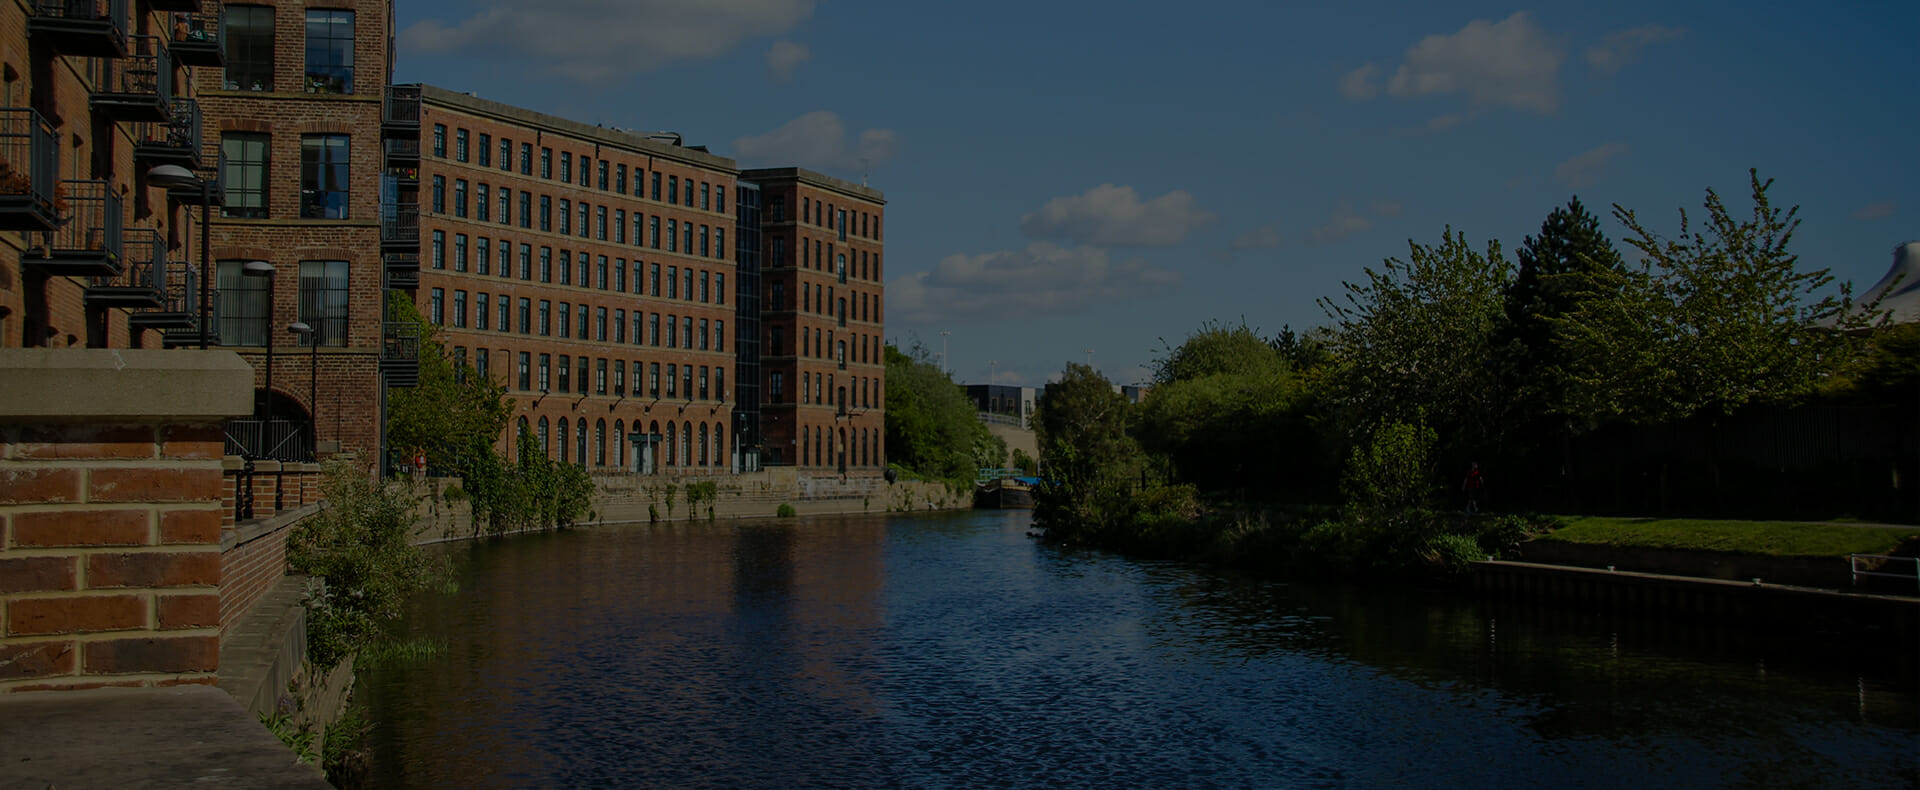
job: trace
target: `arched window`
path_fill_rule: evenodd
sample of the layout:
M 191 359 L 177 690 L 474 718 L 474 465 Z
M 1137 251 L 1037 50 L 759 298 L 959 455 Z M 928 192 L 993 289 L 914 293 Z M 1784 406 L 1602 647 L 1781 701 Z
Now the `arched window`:
M 825 453 L 822 429 L 816 426 L 814 429 L 814 463 L 815 467 L 823 465 L 823 457 Z
M 537 434 L 537 439 L 541 454 L 545 457 L 551 458 L 551 448 L 549 444 L 549 419 L 543 415 L 539 420 Z
M 588 425 L 582 416 L 576 420 L 576 463 L 583 467 L 587 466 L 589 458 L 588 449 Z
M 662 462 L 658 440 L 650 440 L 645 447 L 645 452 L 650 456 L 646 462 L 654 472 L 659 472 Z M 661 428 L 656 420 L 649 424 L 648 432 L 650 436 L 659 436 Z
M 682 443 L 681 454 L 689 467 L 694 464 L 693 449 L 693 430 L 690 422 L 683 422 L 681 428 L 681 439 Z
M 595 465 L 601 467 L 606 466 L 607 458 L 607 424 L 603 418 L 597 420 L 595 426 L 595 448 L 594 453 Z
M 722 424 L 716 422 L 713 427 L 713 440 L 716 466 L 726 467 L 729 462 L 726 452 L 727 447 L 723 440 L 724 429 Z
M 832 463 L 841 470 L 845 470 L 847 463 L 847 429 L 843 427 L 838 430 L 837 440 L 834 445 Z
M 622 469 L 627 469 L 627 449 L 628 445 L 623 420 L 616 420 L 613 430 L 615 446 L 615 463 Z
M 809 432 L 803 427 L 800 432 L 800 450 L 796 461 L 798 465 L 805 466 L 809 455 Z
M 708 466 L 710 461 L 709 455 L 708 436 L 708 425 L 704 422 L 698 426 L 698 462 L 700 466 Z
M 664 437 L 664 462 L 666 466 L 676 466 L 676 441 L 677 437 L 676 426 L 673 422 L 667 421 Z

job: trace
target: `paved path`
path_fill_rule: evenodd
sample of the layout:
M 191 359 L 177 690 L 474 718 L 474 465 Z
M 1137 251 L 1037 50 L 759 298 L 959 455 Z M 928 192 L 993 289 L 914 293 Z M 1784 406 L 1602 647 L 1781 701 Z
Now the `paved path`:
M 330 788 L 317 768 L 295 762 L 291 751 L 242 709 L 228 693 L 212 686 L 184 686 L 168 688 L 40 692 L 0 695 L 0 790 L 37 790 L 81 788 L 242 788 L 265 790 L 326 790 Z

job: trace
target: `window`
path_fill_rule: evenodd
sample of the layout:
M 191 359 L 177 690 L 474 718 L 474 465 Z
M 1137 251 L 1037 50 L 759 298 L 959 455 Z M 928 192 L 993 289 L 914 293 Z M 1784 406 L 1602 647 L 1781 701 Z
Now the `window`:
M 661 249 L 661 230 L 660 225 L 661 219 L 658 215 L 649 217 L 650 247 L 654 249 Z
M 597 185 L 599 189 L 604 191 L 608 189 L 609 185 L 609 162 L 603 160 L 598 163 Z
M 628 169 L 626 164 L 618 164 L 615 169 L 614 193 L 625 194 L 627 190 L 627 175 Z
M 725 402 L 727 398 L 727 394 L 725 386 L 725 368 L 716 366 L 714 369 L 714 388 L 715 400 Z
M 530 352 L 523 351 L 518 353 L 517 372 L 517 378 L 518 390 L 527 391 L 531 389 Z
M 520 173 L 523 175 L 531 175 L 533 166 L 532 143 L 520 143 Z
M 432 155 L 439 158 L 445 158 L 447 147 L 447 127 L 443 124 L 435 123 L 432 129 Z
M 601 290 L 607 290 L 609 286 L 609 266 L 607 256 L 601 255 L 596 257 L 596 287 Z
M 540 392 L 545 393 L 549 391 L 551 379 L 551 355 L 543 352 L 539 357 L 537 385 Z M 543 416 L 542 420 L 544 428 L 545 419 Z
M 431 289 L 429 314 L 428 319 L 433 325 L 444 325 L 445 313 L 445 306 L 444 289 L 436 287 Z
M 781 327 L 776 326 L 770 329 L 769 346 L 769 356 L 784 356 L 784 333 Z
M 540 150 L 540 177 L 544 179 L 552 179 L 552 158 L 553 152 L 551 148 L 543 146 Z
M 430 253 L 429 264 L 432 269 L 445 269 L 445 231 L 436 229 L 431 232 Z
M 453 269 L 457 272 L 466 272 L 468 268 L 468 238 L 465 233 L 455 234 L 453 250 L 454 256 Z
M 491 157 L 492 155 L 491 135 L 483 133 L 478 136 L 477 164 L 484 167 L 490 167 L 492 163 Z
M 573 161 L 571 156 L 563 151 L 560 156 L 560 181 L 567 183 L 572 182 L 572 171 Z
M 767 206 L 767 220 L 770 222 L 779 222 L 784 221 L 785 203 L 783 196 L 776 196 L 769 200 Z
M 726 293 L 725 286 L 725 276 L 723 272 L 721 273 L 715 273 L 714 278 L 715 300 L 716 304 L 724 305 Z
M 523 190 L 519 195 L 519 227 L 524 228 L 532 228 L 532 194 Z
M 717 184 L 715 188 L 716 194 L 715 202 L 718 207 L 717 211 L 726 212 L 729 210 L 726 202 L 726 186 Z
M 507 332 L 511 330 L 509 297 L 505 294 L 501 294 L 498 301 L 497 329 L 501 332 Z
M 327 347 L 343 347 L 347 344 L 348 308 L 348 265 L 346 261 L 304 261 L 299 264 L 299 292 L 298 319 L 314 329 L 314 342 Z
M 578 339 L 589 339 L 589 334 L 591 327 L 589 323 L 589 305 L 585 304 L 581 304 L 577 306 L 577 320 L 576 324 L 578 331 Z
M 539 229 L 543 231 L 552 231 L 552 200 L 551 196 L 542 194 L 539 199 L 540 206 L 539 211 Z
M 667 389 L 666 394 L 666 398 L 675 398 L 678 394 L 678 365 L 670 363 L 667 365 L 666 380 Z
M 725 351 L 725 333 L 723 320 L 715 320 L 713 327 L 713 349 L 716 351 Z
M 571 229 L 572 203 L 569 199 L 562 198 L 559 202 L 559 233 L 564 234 L 571 234 Z
M 726 237 L 724 227 L 716 227 L 715 232 L 714 255 L 715 259 L 725 260 L 726 245 L 725 241 Z
M 551 303 L 548 299 L 539 301 L 538 318 L 538 334 L 541 336 L 550 336 L 552 327 L 551 320 Z
M 474 327 L 478 330 L 485 331 L 491 329 L 492 310 L 491 295 L 485 292 L 480 292 L 476 294 Z
M 704 210 L 711 210 L 711 199 L 710 184 L 707 182 L 700 182 L 700 207 Z
M 614 342 L 624 344 L 626 341 L 626 313 L 624 309 L 616 309 L 614 312 Z
M 531 334 L 532 330 L 531 317 L 531 300 L 525 296 L 518 299 L 519 317 L 518 328 L 519 333 L 524 335 Z
M 511 224 L 511 189 L 503 186 L 497 190 L 497 213 L 499 223 L 503 225 Z
M 506 138 L 501 138 L 499 145 L 499 154 L 500 170 L 509 172 L 512 168 L 512 142 Z
M 699 320 L 698 343 L 699 350 L 709 350 L 709 332 L 708 319 L 703 318 Z
M 626 260 L 623 258 L 616 258 L 614 265 L 614 275 L 615 279 L 614 290 L 620 292 L 627 292 L 627 275 Z
M 698 383 L 699 381 L 699 400 L 705 401 L 710 399 L 709 378 L 709 368 L 702 365 L 699 369 Z
M 769 301 L 768 309 L 772 311 L 776 311 L 785 309 L 783 304 L 785 292 L 784 284 L 779 282 L 771 283 L 771 290 Z
M 665 327 L 666 329 L 666 344 L 668 348 L 678 348 L 678 337 L 676 316 L 669 314 L 666 317 Z
M 274 11 L 273 7 L 228 5 L 224 8 L 225 66 L 224 87 L 229 90 L 265 91 L 273 89 L 274 51 Z
M 661 345 L 660 336 L 660 315 L 656 313 L 649 313 L 649 335 L 650 345 L 657 347 Z
M 847 218 L 845 210 L 839 210 L 837 214 L 837 226 L 838 240 L 845 243 L 847 236 Z
M 784 376 L 781 371 L 770 371 L 768 388 L 769 392 L 769 402 L 777 404 L 783 402 Z
M 677 176 L 668 176 L 667 202 L 673 204 L 678 204 L 678 194 L 679 180 Z
M 519 247 L 519 260 L 518 271 L 519 279 L 523 281 L 531 281 L 532 277 L 531 258 L 531 245 L 522 243 Z
M 660 381 L 661 377 L 661 364 L 657 362 L 648 364 L 648 374 L 649 378 L 648 387 L 648 393 L 649 397 L 657 398 L 661 397 Z
M 446 214 L 446 181 L 444 176 L 436 174 L 430 180 L 430 212 L 437 214 Z
M 578 155 L 579 175 L 578 185 L 582 186 L 591 186 L 591 158 L 584 154 Z
M 594 395 L 606 395 L 608 390 L 608 359 L 595 359 L 595 368 Z
M 463 328 L 467 326 L 468 320 L 468 293 L 464 290 L 456 290 L 454 294 L 453 307 L 454 311 L 452 325 L 456 328 Z
M 657 172 L 652 172 L 651 181 L 651 199 L 657 201 L 661 201 L 661 173 Z
M 491 198 L 489 186 L 484 183 L 478 183 L 476 187 L 475 207 L 476 211 L 475 218 L 481 222 L 491 221 Z
M 683 243 L 683 248 L 688 254 L 692 254 L 693 248 L 693 223 L 689 222 L 682 225 Z
M 709 232 L 709 226 L 702 223 L 699 227 L 698 241 L 699 239 L 699 255 L 702 257 L 710 257 Z
M 710 273 L 703 270 L 700 274 L 699 295 L 699 301 L 706 303 L 710 302 Z
M 549 443 L 549 422 L 547 417 L 543 416 L 539 419 L 537 435 L 540 451 L 543 456 L 550 456 Z
M 469 162 L 469 130 L 462 128 L 456 128 L 455 134 L 454 159 L 459 162 Z
M 650 294 L 657 298 L 662 295 L 661 284 L 661 268 L 660 264 L 656 263 L 651 265 L 650 275 L 651 283 Z
M 613 388 L 613 393 L 617 396 L 624 396 L 626 393 L 626 362 L 623 360 L 615 360 L 613 364 L 613 374 L 612 378 Z
M 672 252 L 678 252 L 678 221 L 670 218 L 667 223 L 667 251 Z
M 667 269 L 667 298 L 674 299 L 679 299 L 678 275 L 679 268 L 670 266 Z
M 454 183 L 453 198 L 453 210 L 454 216 L 463 218 L 468 216 L 468 181 L 464 179 L 456 179 Z
M 268 214 L 267 192 L 269 135 L 261 133 L 230 132 L 222 134 L 222 154 L 225 159 L 225 200 L 222 212 L 226 218 L 266 218 Z
M 490 356 L 489 350 L 485 348 L 475 348 L 475 361 L 474 368 L 477 374 L 483 379 L 488 379 Z
M 560 302 L 558 312 L 559 321 L 558 332 L 559 336 L 564 338 L 571 336 L 571 321 L 572 313 L 570 304 L 566 302 Z
M 307 10 L 306 15 L 306 93 L 350 94 L 354 92 L 354 61 L 355 25 L 354 12 L 345 10 Z
M 682 322 L 682 347 L 689 349 L 693 348 L 693 319 L 689 316 L 683 316 L 681 320 Z
M 302 192 L 302 218 L 315 219 L 349 219 L 349 137 L 345 135 L 310 134 L 302 136 L 301 188 Z
M 571 356 L 561 354 L 558 358 L 558 377 L 556 391 L 562 393 L 571 393 Z
M 490 240 L 484 236 L 475 238 L 475 271 L 481 275 L 489 275 L 491 271 Z
M 604 241 L 608 239 L 608 220 L 607 207 L 603 206 L 597 206 L 595 210 L 595 235 L 598 240 Z
M 615 243 L 623 244 L 627 243 L 626 211 L 616 209 L 613 224 L 614 225 Z

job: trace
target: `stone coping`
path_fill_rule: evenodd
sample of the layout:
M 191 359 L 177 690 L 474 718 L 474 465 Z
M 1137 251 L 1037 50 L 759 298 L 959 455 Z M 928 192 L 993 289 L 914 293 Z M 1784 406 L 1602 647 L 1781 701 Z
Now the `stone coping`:
M 286 528 L 299 521 L 319 512 L 323 507 L 323 503 L 314 503 L 285 511 L 270 517 L 251 520 L 234 525 L 222 531 L 221 547 L 223 553 Z
M 122 421 L 212 422 L 252 414 L 254 369 L 231 351 L 132 349 L 0 349 L 0 422 L 56 423 Z

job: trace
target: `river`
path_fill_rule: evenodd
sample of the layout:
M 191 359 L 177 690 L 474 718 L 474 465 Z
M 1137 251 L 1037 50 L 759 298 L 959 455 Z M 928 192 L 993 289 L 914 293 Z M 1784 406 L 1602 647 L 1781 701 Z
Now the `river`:
M 410 603 L 402 632 L 442 646 L 432 657 L 365 670 L 360 687 L 375 720 L 375 775 L 379 787 L 935 788 L 1434 787 L 1920 787 L 1920 701 L 1911 657 L 1699 627 L 1482 601 L 1445 592 L 1279 581 L 1206 568 L 1042 547 L 1029 538 L 1026 512 L 982 512 L 609 527 L 437 547 L 455 563 L 460 591 L 426 593 Z

